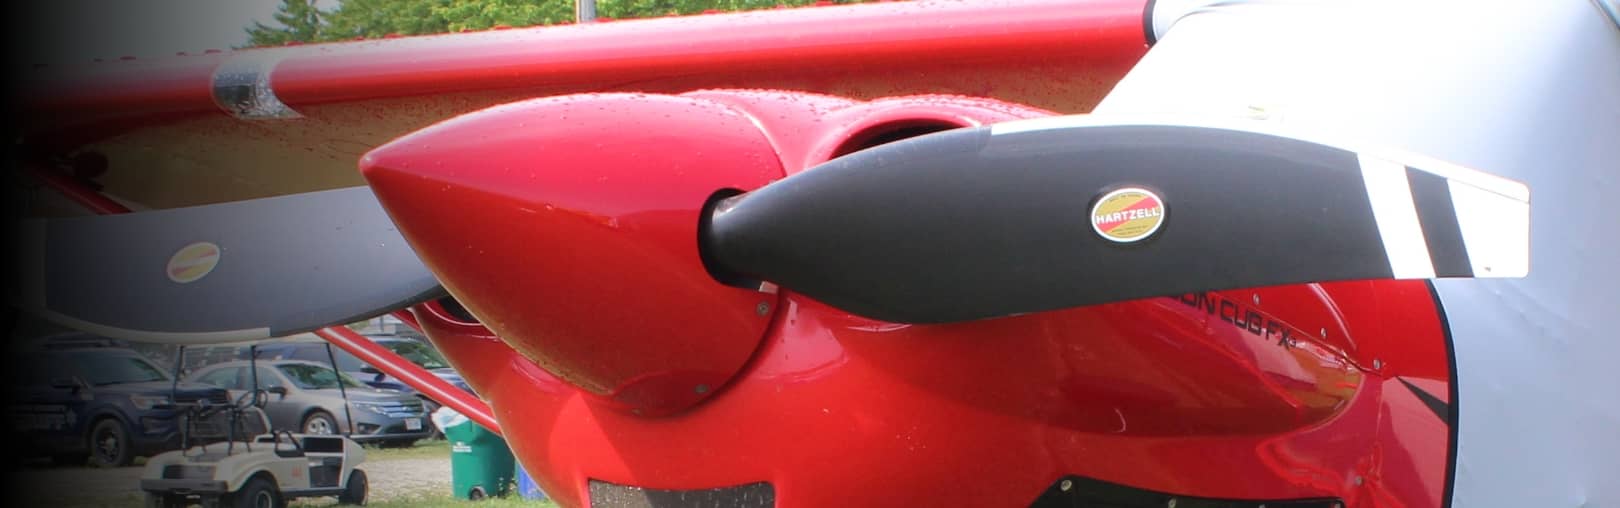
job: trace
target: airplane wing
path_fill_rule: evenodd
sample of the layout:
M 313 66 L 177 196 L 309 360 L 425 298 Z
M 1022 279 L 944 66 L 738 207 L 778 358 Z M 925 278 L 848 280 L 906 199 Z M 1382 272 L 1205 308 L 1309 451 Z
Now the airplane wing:
M 367 186 L 197 206 L 114 215 L 22 220 L 20 238 L 14 243 L 20 250 L 14 301 L 19 307 L 76 328 L 122 339 L 209 343 L 278 337 L 352 322 L 443 295 L 443 290 L 400 235 Z

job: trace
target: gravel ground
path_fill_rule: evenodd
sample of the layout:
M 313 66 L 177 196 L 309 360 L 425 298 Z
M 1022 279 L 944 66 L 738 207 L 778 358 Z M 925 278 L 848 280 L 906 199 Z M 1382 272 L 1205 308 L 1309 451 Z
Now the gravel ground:
M 143 494 L 137 490 L 143 467 L 103 469 L 87 467 L 36 467 L 10 471 L 7 483 L 17 488 L 25 506 L 110 507 L 143 506 Z M 449 451 L 443 441 L 429 441 L 407 450 L 368 450 L 368 461 L 359 467 L 367 471 L 371 500 L 380 501 L 444 494 L 449 494 L 451 481 Z M 317 498 L 297 502 L 293 506 L 317 506 L 333 504 L 330 500 Z
M 451 478 L 450 461 L 447 454 L 442 458 L 412 458 L 392 460 L 382 460 L 368 462 L 359 467 L 366 470 L 370 488 L 370 500 L 378 502 L 404 498 L 418 498 L 429 495 L 448 494 L 451 490 Z M 294 506 L 311 506 L 335 504 L 335 500 L 317 498 L 298 503 Z

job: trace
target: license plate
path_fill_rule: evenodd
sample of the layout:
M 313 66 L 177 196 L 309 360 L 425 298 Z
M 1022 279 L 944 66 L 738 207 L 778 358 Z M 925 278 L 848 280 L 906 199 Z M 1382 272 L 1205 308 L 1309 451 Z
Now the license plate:
M 416 430 L 420 430 L 424 427 L 421 419 L 413 418 L 405 421 L 406 429 L 412 431 Z

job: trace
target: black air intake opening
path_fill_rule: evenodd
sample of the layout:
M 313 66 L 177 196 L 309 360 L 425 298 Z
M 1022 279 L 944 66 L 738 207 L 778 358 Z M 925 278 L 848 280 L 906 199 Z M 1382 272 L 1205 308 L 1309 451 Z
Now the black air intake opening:
M 947 130 L 965 127 L 966 125 L 935 119 L 907 119 L 881 123 L 862 130 L 851 136 L 832 153 L 833 159 L 862 150 L 910 138 Z

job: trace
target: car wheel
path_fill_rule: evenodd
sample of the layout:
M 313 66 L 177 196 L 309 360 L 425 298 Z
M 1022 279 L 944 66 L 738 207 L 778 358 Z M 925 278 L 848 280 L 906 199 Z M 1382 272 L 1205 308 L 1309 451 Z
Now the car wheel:
M 343 491 L 338 497 L 338 503 L 348 505 L 364 505 L 367 499 L 369 487 L 367 477 L 363 470 L 357 469 L 351 471 Z
M 330 435 L 338 433 L 338 427 L 332 415 L 325 411 L 315 411 L 308 415 L 304 420 L 301 427 L 304 434 L 321 435 Z
M 91 465 L 98 467 L 121 467 L 130 465 L 133 459 L 128 438 L 128 432 L 122 423 L 115 419 L 108 418 L 100 421 L 92 427 L 89 437 L 90 461 Z
M 280 493 L 275 484 L 261 476 L 250 479 L 244 486 L 233 495 L 233 505 L 237 508 L 282 508 L 283 504 Z

